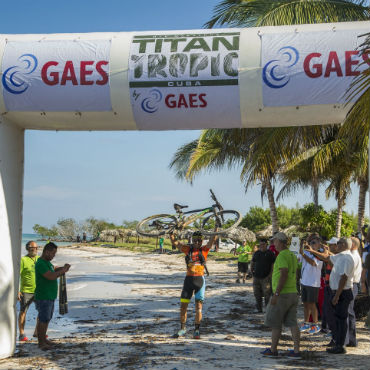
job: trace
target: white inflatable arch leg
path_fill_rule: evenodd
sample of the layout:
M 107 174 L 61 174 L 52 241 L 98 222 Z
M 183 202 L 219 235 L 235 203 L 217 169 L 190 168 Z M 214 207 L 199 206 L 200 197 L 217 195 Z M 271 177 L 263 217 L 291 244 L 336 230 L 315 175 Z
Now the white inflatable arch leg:
M 19 280 L 19 271 L 21 248 L 22 208 L 23 175 L 24 165 L 24 129 L 20 128 L 13 124 L 8 123 L 1 118 L 0 121 L 0 248 L 1 252 L 0 265 L 0 358 L 5 358 L 11 356 L 15 350 L 16 330 L 16 303 Z

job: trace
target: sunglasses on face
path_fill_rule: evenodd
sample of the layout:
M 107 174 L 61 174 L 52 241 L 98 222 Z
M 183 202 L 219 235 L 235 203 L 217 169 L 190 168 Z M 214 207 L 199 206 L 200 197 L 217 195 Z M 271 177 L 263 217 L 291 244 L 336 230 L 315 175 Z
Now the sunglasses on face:
M 196 241 L 201 241 L 204 239 L 201 237 L 194 237 L 193 239 L 194 243 Z
M 318 241 L 316 240 L 312 240 L 314 241 L 310 241 L 309 245 L 310 243 L 310 245 L 314 245 L 318 243 Z

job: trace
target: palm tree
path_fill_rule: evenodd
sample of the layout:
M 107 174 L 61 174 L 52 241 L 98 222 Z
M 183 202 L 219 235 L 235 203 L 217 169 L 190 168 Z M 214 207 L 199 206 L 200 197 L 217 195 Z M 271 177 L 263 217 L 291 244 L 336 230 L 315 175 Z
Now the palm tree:
M 233 27 L 245 27 L 272 26 L 296 24 L 303 24 L 368 20 L 370 19 L 370 10 L 367 1 L 361 0 L 299 0 L 224 0 L 215 6 L 213 16 L 204 26 L 208 28 L 225 25 Z M 309 182 L 300 180 L 297 184 L 305 186 L 311 185 L 313 190 L 314 202 L 318 205 L 318 179 L 314 177 Z M 363 212 L 360 206 L 363 202 L 364 197 L 363 194 L 365 184 L 363 180 L 359 182 L 360 188 L 359 212 Z M 291 181 L 283 190 L 283 194 L 291 189 L 296 188 Z M 362 98 L 362 106 L 366 105 L 367 113 L 369 110 L 369 100 Z M 359 222 L 363 219 L 363 217 L 359 217 Z M 362 172 L 360 179 L 364 177 Z M 369 48 L 369 37 L 367 45 Z
M 364 69 L 360 75 L 356 77 L 351 85 L 348 93 L 347 100 L 350 101 L 357 97 L 356 101 L 350 110 L 343 125 L 340 130 L 340 135 L 350 141 L 350 145 L 352 149 L 357 155 L 357 161 L 358 165 L 356 169 L 355 177 L 359 186 L 358 217 L 358 232 L 364 224 L 364 218 L 366 194 L 369 184 L 369 168 L 368 164 L 369 158 L 368 154 L 369 150 L 370 110 L 370 64 L 368 63 L 368 68 Z M 360 46 L 360 54 L 369 54 L 370 50 L 370 33 L 361 36 L 366 38 Z
M 301 24 L 306 24 L 355 21 L 368 20 L 370 17 L 370 10 L 366 1 L 362 0 L 299 0 L 224 0 L 214 7 L 213 17 L 204 25 L 207 28 L 226 25 L 230 27 L 250 27 L 271 26 Z
M 175 170 L 177 177 L 193 182 L 195 176 L 204 171 L 219 170 L 225 167 L 241 166 L 241 180 L 247 190 L 252 184 L 261 183 L 261 197 L 267 196 L 269 203 L 270 214 L 274 232 L 278 231 L 279 227 L 274 194 L 274 183 L 282 166 L 296 153 L 303 152 L 314 145 L 318 145 L 318 141 L 333 131 L 332 126 L 311 126 L 309 127 L 286 127 L 278 129 L 270 128 L 260 129 L 212 129 L 204 130 L 197 141 L 186 144 L 178 149 L 171 161 L 170 167 Z

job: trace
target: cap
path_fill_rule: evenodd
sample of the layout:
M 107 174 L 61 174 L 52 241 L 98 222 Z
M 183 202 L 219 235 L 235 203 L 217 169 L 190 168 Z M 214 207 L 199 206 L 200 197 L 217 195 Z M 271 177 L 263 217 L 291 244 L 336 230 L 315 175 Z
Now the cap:
M 331 239 L 326 242 L 329 244 L 337 244 L 337 243 L 339 240 L 339 238 L 333 237 Z
M 273 238 L 274 240 L 276 239 L 282 242 L 286 243 L 288 242 L 288 238 L 286 234 L 282 232 L 277 232 L 279 233 L 274 234 Z

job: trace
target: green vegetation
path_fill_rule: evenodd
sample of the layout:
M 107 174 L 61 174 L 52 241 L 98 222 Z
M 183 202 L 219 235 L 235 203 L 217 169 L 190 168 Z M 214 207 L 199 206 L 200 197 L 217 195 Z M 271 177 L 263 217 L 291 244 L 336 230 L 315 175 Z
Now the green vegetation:
M 82 235 L 84 231 L 90 238 L 94 239 L 98 237 L 103 230 L 113 230 L 121 228 L 126 229 L 135 229 L 136 225 L 139 221 L 130 221 L 124 220 L 122 225 L 117 225 L 104 219 L 97 219 L 93 217 L 90 217 L 83 221 L 77 221 L 73 218 L 62 218 L 58 219 L 56 225 L 51 226 L 50 228 L 37 224 L 36 223 L 33 227 L 34 232 L 42 237 L 54 238 L 58 237 L 68 241 L 76 240 L 77 235 L 83 236 Z
M 317 232 L 321 235 L 329 238 L 335 235 L 335 231 L 337 214 L 337 210 L 326 211 L 321 205 L 317 206 L 313 203 L 309 203 L 300 208 L 299 209 L 298 204 L 295 208 L 291 208 L 281 205 L 277 207 L 277 212 L 282 230 L 291 226 L 297 226 L 298 233 Z M 269 210 L 258 207 L 252 207 L 242 220 L 241 225 L 255 232 L 261 231 L 271 224 L 271 220 Z M 357 216 L 343 211 L 341 229 L 341 235 L 345 236 L 349 236 L 357 230 Z M 369 219 L 365 219 L 367 224 Z

